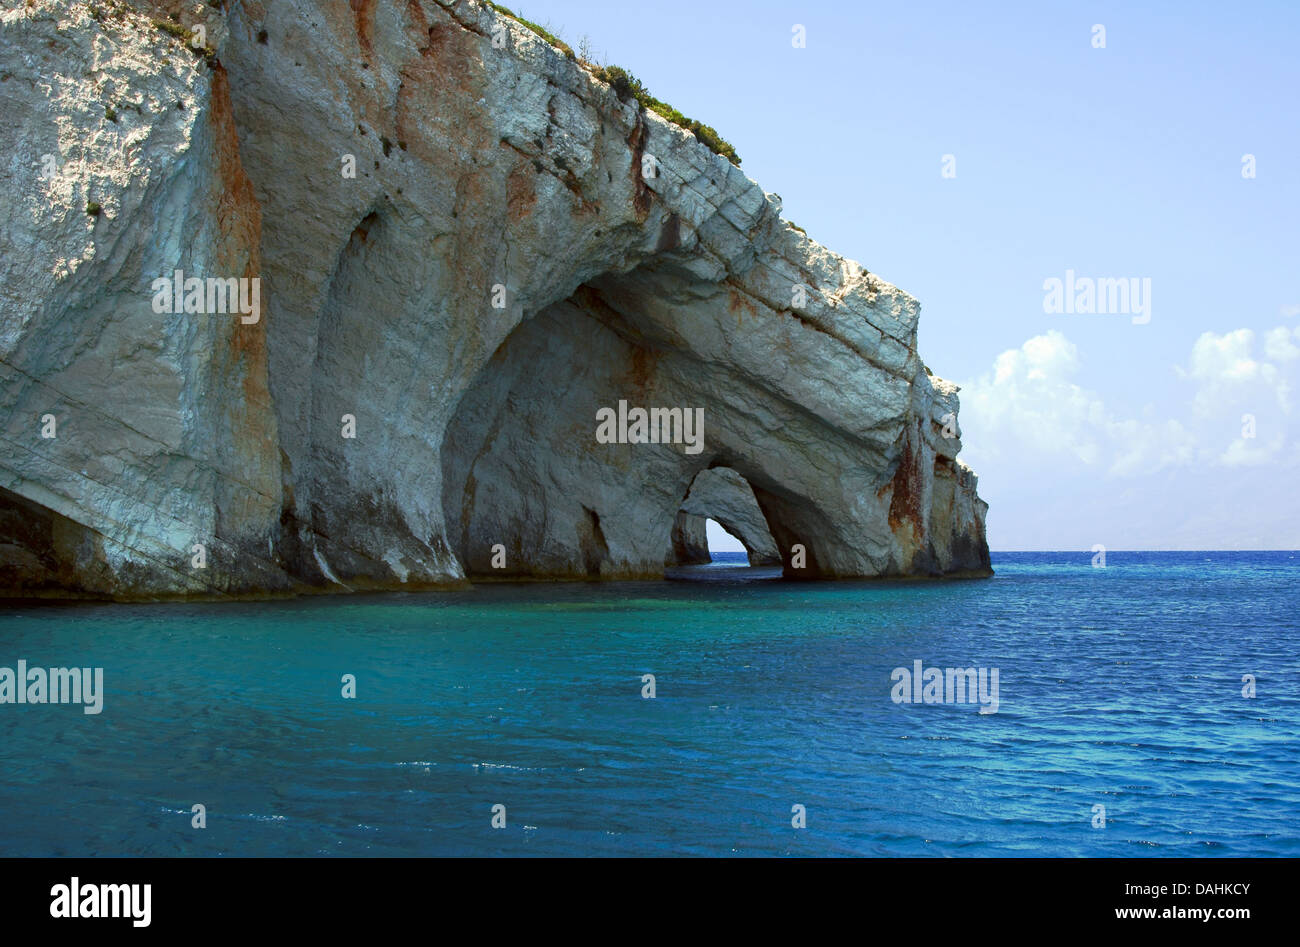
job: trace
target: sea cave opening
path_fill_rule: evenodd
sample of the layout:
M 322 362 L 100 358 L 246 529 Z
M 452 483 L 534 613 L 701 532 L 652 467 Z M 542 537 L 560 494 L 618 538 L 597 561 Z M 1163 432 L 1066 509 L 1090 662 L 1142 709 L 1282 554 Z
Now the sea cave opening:
M 802 479 L 825 463 L 816 449 L 817 421 L 778 394 L 740 375 L 723 353 L 701 353 L 684 346 L 683 319 L 734 318 L 713 287 L 683 289 L 662 273 L 644 267 L 631 273 L 602 276 L 520 322 L 501 342 L 461 398 L 443 436 L 442 501 L 449 545 L 470 579 L 660 579 L 679 567 L 711 562 L 708 520 L 738 541 L 749 566 L 772 569 L 772 577 L 814 578 L 837 538 L 836 524 L 804 491 Z M 642 410 L 701 420 L 693 438 L 624 438 L 624 418 Z M 719 551 L 736 551 L 734 542 L 719 544 Z
M 766 518 L 747 479 L 731 467 L 718 466 L 704 469 L 696 474 L 674 520 L 670 545 L 665 560 L 668 578 L 689 578 L 689 570 L 699 566 L 742 568 L 780 567 L 782 562 Z

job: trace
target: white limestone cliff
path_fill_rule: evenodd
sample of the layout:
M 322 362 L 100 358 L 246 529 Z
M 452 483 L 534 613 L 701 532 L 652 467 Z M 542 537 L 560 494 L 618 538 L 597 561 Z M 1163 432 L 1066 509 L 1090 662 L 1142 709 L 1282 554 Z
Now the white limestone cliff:
M 473 1 L 285 0 L 223 4 L 35 1 L 0 13 L 0 115 L 5 122 L 0 249 L 0 594 L 147 598 L 437 586 L 480 575 L 549 578 L 661 576 L 677 515 L 701 471 L 728 467 L 749 486 L 790 577 L 989 574 L 983 503 L 958 452 L 956 387 L 929 376 L 916 351 L 917 300 L 812 241 L 781 219 L 779 201 L 685 130 L 640 107 L 521 24 Z M 261 318 L 250 324 L 229 313 L 156 313 L 152 283 L 180 269 L 186 276 L 260 279 Z M 598 442 L 596 412 L 619 405 L 704 410 L 702 445 Z M 189 50 L 183 36 L 202 24 L 210 54 Z

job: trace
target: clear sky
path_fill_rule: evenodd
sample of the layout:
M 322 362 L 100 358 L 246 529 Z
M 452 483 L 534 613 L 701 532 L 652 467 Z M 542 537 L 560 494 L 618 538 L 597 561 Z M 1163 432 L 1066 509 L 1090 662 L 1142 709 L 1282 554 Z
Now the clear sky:
M 784 200 L 785 215 L 818 240 L 921 299 L 920 352 L 934 373 L 962 384 L 963 459 L 978 471 L 992 549 L 1300 548 L 1300 426 L 1296 420 L 1300 356 L 1300 3 L 1124 3 L 814 2 L 515 0 L 511 7 L 575 45 L 586 35 L 598 59 L 630 69 L 658 97 L 713 126 L 738 149 L 745 172 Z M 1070 271 L 1078 278 L 1150 280 L 1149 322 L 1139 313 L 1045 312 L 1045 282 Z M 806 47 L 792 45 L 796 23 L 806 29 Z M 1254 177 L 1243 177 L 1245 155 L 1254 155 Z

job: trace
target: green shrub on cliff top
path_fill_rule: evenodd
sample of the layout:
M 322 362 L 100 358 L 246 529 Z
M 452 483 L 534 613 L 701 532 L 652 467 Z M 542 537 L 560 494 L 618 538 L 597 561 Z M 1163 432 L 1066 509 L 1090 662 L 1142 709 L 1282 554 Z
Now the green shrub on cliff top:
M 576 55 L 571 47 L 566 43 L 540 25 L 527 20 L 505 7 L 487 0 L 488 5 L 497 12 L 514 20 L 532 31 L 551 45 L 560 49 L 568 59 L 575 59 Z
M 670 105 L 654 97 L 635 76 L 618 66 L 606 66 L 593 69 L 592 74 L 613 86 L 620 99 L 627 101 L 629 97 L 634 97 L 642 107 L 652 110 L 664 118 L 693 133 L 695 138 L 739 167 L 741 161 L 732 145 L 724 139 L 710 126 L 688 117 Z M 568 59 L 575 59 L 576 55 L 569 45 L 541 26 L 525 19 L 506 7 L 488 0 L 484 2 L 498 13 L 514 20 L 532 31 L 550 44 L 560 49 Z
M 686 116 L 675 108 L 653 96 L 635 76 L 618 66 L 606 66 L 593 71 L 593 75 L 611 85 L 621 100 L 635 98 L 641 106 L 654 112 L 669 121 L 693 133 L 696 138 L 716 153 L 726 158 L 738 167 L 741 161 L 733 146 L 725 140 L 710 126 Z

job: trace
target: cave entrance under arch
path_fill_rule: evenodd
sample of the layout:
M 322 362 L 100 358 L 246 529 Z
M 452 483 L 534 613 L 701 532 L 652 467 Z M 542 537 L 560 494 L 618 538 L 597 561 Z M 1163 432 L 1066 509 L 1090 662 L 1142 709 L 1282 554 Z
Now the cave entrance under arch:
M 710 542 L 708 524 L 713 523 L 742 546 L 749 566 L 757 568 L 781 567 L 782 560 L 764 514 L 748 481 L 735 469 L 720 466 L 702 470 L 695 477 L 674 519 L 670 544 L 665 559 L 665 566 L 669 569 L 717 562 Z
M 660 579 L 680 561 L 673 553 L 673 533 L 713 518 L 745 544 L 752 565 L 781 566 L 788 578 L 816 578 L 837 547 L 847 546 L 846 526 L 803 491 L 803 477 L 815 472 L 825 495 L 825 461 L 817 441 L 826 435 L 820 420 L 732 361 L 721 333 L 737 316 L 725 286 L 701 283 L 664 264 L 595 278 L 515 325 L 466 387 L 442 435 L 442 510 L 448 544 L 470 579 Z M 598 438 L 599 412 L 629 406 L 704 412 L 703 442 L 612 442 Z M 788 555 L 797 545 L 806 546 L 806 567 L 794 572 Z

